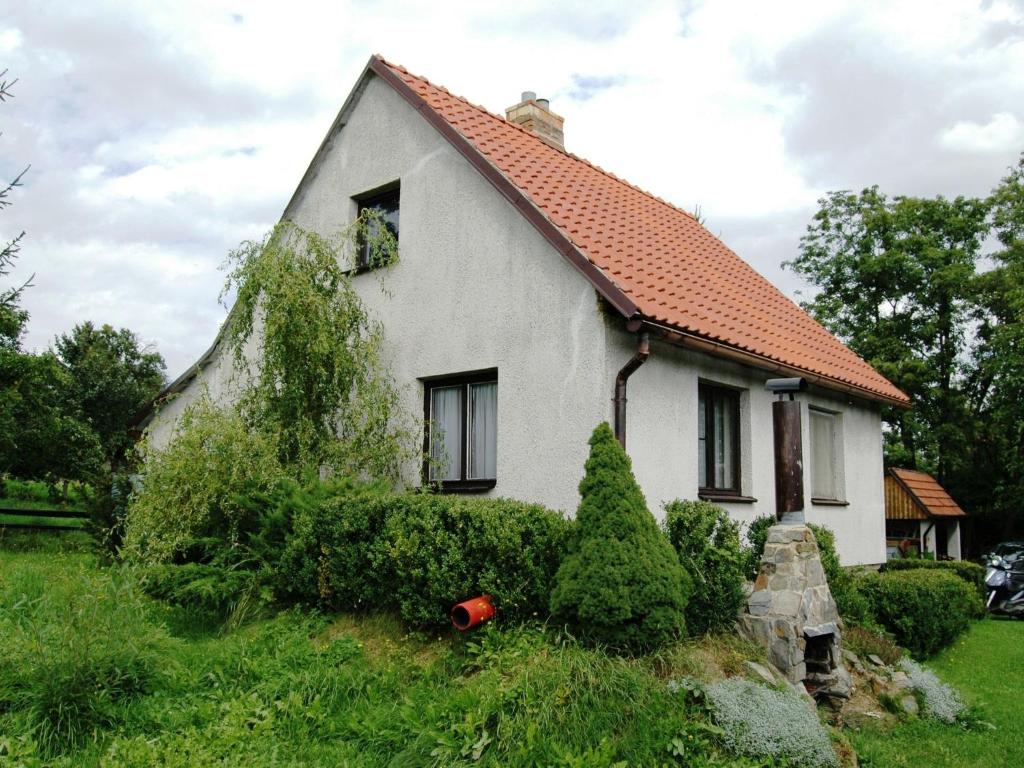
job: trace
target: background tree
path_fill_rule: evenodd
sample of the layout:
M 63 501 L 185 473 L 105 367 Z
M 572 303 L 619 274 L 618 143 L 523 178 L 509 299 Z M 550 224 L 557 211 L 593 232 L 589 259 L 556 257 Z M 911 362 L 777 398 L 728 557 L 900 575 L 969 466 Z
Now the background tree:
M 125 328 L 115 330 L 110 324 L 97 327 L 90 321 L 75 326 L 70 333 L 59 336 L 55 342 L 55 353 L 69 376 L 71 407 L 73 411 L 80 412 L 96 434 L 108 463 L 114 467 L 121 465 L 132 442 L 128 431 L 130 420 L 160 392 L 165 382 L 165 365 L 163 357 L 157 352 L 143 345 L 136 334 Z
M 1024 487 L 1024 159 L 1024 154 L 994 191 L 989 200 L 993 230 L 1000 247 L 991 256 L 995 266 L 980 276 L 976 281 L 980 346 L 972 369 L 973 397 L 981 426 L 976 438 L 965 448 L 973 458 L 973 472 L 965 473 L 962 483 L 978 510 L 991 539 L 1024 537 L 1024 510 L 1019 503 Z
M 888 198 L 873 186 L 860 193 L 834 192 L 819 201 L 820 207 L 801 242 L 800 255 L 786 265 L 819 289 L 814 298 L 803 307 L 914 400 L 913 410 L 886 408 L 883 415 L 888 426 L 886 452 L 889 462 L 910 467 L 921 465 L 937 474 L 941 483 L 949 478 L 973 427 L 962 367 L 971 350 L 970 326 L 976 265 L 987 230 L 988 201 L 969 198 Z
M 23 330 L 28 318 L 28 314 L 17 305 L 24 289 L 29 285 L 31 277 L 20 285 L 0 287 L 0 350 L 17 350 Z M 0 246 L 0 278 L 5 278 L 9 276 L 25 234 L 23 230 L 13 238 Z M 15 188 L 21 185 L 21 180 L 29 168 L 25 168 L 11 181 L 0 190 L 0 211 L 11 205 L 10 194 Z M 13 96 L 11 89 L 15 82 L 6 80 L 7 69 L 0 72 L 0 104 Z

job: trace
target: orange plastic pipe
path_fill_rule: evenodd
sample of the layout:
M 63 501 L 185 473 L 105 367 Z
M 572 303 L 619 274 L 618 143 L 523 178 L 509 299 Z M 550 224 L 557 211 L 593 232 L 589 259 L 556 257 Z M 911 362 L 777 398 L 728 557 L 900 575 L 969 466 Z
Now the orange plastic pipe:
M 461 631 L 465 631 L 489 620 L 496 614 L 491 595 L 482 595 L 455 605 L 451 611 L 451 619 L 454 626 Z

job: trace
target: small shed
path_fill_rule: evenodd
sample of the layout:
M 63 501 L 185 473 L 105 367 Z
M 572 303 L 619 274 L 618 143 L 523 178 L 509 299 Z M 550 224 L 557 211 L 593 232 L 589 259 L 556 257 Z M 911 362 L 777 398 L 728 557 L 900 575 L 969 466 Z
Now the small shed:
M 931 475 L 920 471 L 898 468 L 891 468 L 886 471 L 884 482 L 886 521 L 887 558 L 903 556 L 908 549 L 914 549 L 920 554 L 931 553 L 938 559 L 962 559 L 960 520 L 967 515 L 949 494 Z

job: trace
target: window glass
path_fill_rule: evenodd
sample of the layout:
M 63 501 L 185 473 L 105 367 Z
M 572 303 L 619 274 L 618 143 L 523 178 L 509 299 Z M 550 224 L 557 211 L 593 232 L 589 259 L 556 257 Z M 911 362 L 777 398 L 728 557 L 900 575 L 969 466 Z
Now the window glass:
M 706 423 L 706 405 L 704 393 L 702 390 L 699 397 L 698 414 L 698 446 L 699 484 L 706 487 L 707 467 L 707 446 Z
M 425 482 L 441 481 L 445 490 L 481 491 L 495 486 L 497 478 L 497 370 L 454 375 L 425 381 L 424 417 L 427 428 L 428 458 L 424 463 Z
M 379 214 L 383 224 L 397 241 L 399 237 L 399 190 L 395 189 L 388 192 L 360 202 L 358 208 L 359 214 L 368 209 L 373 209 Z M 359 269 L 371 266 L 372 247 L 379 235 L 379 222 L 375 220 L 370 222 L 367 228 L 366 236 L 359 244 L 359 251 L 357 255 Z M 382 254 L 377 254 L 376 258 L 380 258 Z
M 430 425 L 431 429 L 430 450 L 430 480 L 457 480 L 461 478 L 462 455 L 462 407 L 463 387 L 438 387 L 431 390 L 431 402 Z
M 811 498 L 831 499 L 838 499 L 836 474 L 835 427 L 835 415 L 811 409 L 810 412 L 811 464 Z
M 698 464 L 700 487 L 704 489 L 734 492 L 739 492 L 739 467 L 738 444 L 739 416 L 739 393 L 734 390 L 701 384 L 699 388 L 698 417 Z
M 496 452 L 497 382 L 490 382 L 469 385 L 470 403 L 468 440 L 469 438 L 468 473 L 469 479 L 491 479 L 496 477 Z

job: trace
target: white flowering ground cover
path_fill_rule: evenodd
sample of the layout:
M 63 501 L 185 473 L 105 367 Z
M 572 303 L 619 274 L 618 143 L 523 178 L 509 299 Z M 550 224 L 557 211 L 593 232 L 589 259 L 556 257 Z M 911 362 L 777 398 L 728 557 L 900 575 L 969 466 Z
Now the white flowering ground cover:
M 959 694 L 951 687 L 940 680 L 934 673 L 908 658 L 904 658 L 901 662 L 902 669 L 908 675 L 911 689 L 923 698 L 925 715 L 949 724 L 955 723 L 960 715 L 964 713 L 965 707 Z
M 840 765 L 828 735 L 817 716 L 798 695 L 788 691 L 782 692 L 738 678 L 730 678 L 708 686 L 705 691 L 713 710 L 716 723 L 724 730 L 726 743 L 734 752 L 752 757 L 768 757 L 788 760 L 791 765 L 809 768 L 821 768 Z

